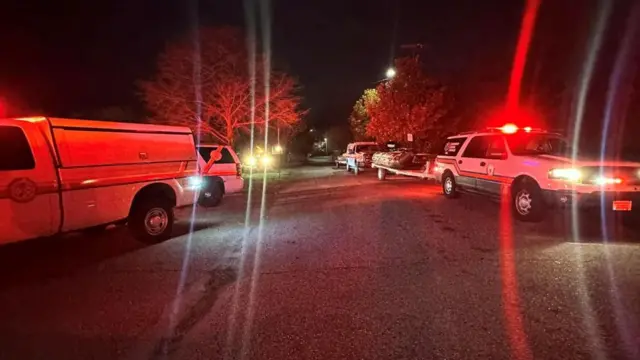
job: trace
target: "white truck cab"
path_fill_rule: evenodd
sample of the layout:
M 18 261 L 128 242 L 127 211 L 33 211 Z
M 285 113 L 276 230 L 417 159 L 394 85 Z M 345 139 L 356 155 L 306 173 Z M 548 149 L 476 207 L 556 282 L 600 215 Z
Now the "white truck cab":
M 347 145 L 347 152 L 343 155 L 345 163 L 345 169 L 347 172 L 352 171 L 356 174 L 358 174 L 360 170 L 367 168 L 371 168 L 372 162 L 372 158 L 374 153 L 381 150 L 382 146 L 375 142 L 354 142 Z
M 244 181 L 242 177 L 242 168 L 240 160 L 237 154 L 231 146 L 212 144 L 197 144 L 199 168 L 203 179 L 203 188 L 200 195 L 199 204 L 205 207 L 213 207 L 219 205 L 224 195 L 228 193 L 234 193 L 242 191 L 244 187 Z M 212 159 L 212 154 L 219 153 L 219 159 Z
M 640 206 L 640 163 L 620 161 L 607 161 L 580 159 L 571 160 L 571 147 L 561 135 L 527 127 L 519 128 L 511 123 L 502 127 L 484 131 L 464 133 L 449 137 L 436 159 L 434 175 L 442 185 L 444 195 L 448 198 L 456 197 L 461 190 L 496 196 L 509 196 L 513 213 L 516 218 L 525 221 L 538 221 L 543 218 L 548 207 L 573 204 L 579 207 L 605 206 L 607 210 L 629 212 Z
M 126 222 L 136 237 L 146 241 L 161 241 L 171 236 L 174 216 L 173 208 L 194 204 L 201 181 L 197 172 L 197 161 L 192 132 L 187 128 L 179 127 L 38 117 L 0 119 L 0 233 L 0 244 L 53 235 L 60 233 L 85 229 L 100 229 L 111 223 Z

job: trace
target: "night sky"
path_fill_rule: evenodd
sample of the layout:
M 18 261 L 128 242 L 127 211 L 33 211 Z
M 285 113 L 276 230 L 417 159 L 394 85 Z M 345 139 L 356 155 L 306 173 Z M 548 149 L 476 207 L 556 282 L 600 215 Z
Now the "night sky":
M 422 57 L 429 72 L 451 84 L 465 101 L 482 92 L 488 102 L 504 96 L 525 0 L 405 0 L 401 1 L 353 0 L 273 0 L 271 19 L 273 57 L 277 66 L 284 68 L 300 79 L 306 106 L 312 109 L 307 120 L 314 126 L 345 123 L 354 102 L 365 89 L 381 79 L 392 58 L 401 54 L 400 45 L 419 42 L 426 45 Z M 208 0 L 195 1 L 171 0 L 47 1 L 22 0 L 3 7 L 0 24 L 0 43 L 4 51 L 0 59 L 0 96 L 7 102 L 22 102 L 35 111 L 52 115 L 65 116 L 111 106 L 128 107 L 141 114 L 143 109 L 136 96 L 135 80 L 152 76 L 156 57 L 167 41 L 183 34 L 195 25 L 245 25 L 245 9 L 241 0 Z M 575 80 L 580 66 L 587 34 L 594 15 L 596 0 L 544 0 L 529 61 L 541 70 L 535 83 L 542 87 Z

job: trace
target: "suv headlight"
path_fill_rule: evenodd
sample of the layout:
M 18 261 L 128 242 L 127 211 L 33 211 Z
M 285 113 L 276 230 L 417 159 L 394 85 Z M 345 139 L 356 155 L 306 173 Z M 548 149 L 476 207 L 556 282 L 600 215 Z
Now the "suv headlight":
M 573 168 L 558 168 L 554 169 L 551 169 L 548 174 L 548 177 L 551 179 L 568 180 L 566 181 L 579 182 L 582 178 L 582 173 L 579 169 Z

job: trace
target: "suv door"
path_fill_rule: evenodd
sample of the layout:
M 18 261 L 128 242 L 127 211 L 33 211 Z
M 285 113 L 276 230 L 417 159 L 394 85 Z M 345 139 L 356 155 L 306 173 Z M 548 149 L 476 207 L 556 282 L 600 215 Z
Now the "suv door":
M 478 188 L 477 179 L 486 174 L 486 160 L 485 158 L 489 143 L 487 135 L 477 135 L 471 138 L 461 155 L 457 159 L 457 165 L 460 170 L 459 176 L 456 180 L 457 184 L 463 187 L 474 189 Z
M 491 135 L 486 137 L 488 144 L 486 153 L 484 157 L 486 176 L 479 177 L 477 180 L 477 188 L 482 191 L 485 192 L 498 195 L 500 194 L 504 183 L 509 181 L 510 179 L 500 175 L 505 173 L 505 169 L 507 160 L 507 151 L 504 136 L 500 135 Z
M 31 123 L 19 124 L 14 125 L 0 125 L 0 213 L 2 217 L 0 224 L 0 244 L 38 237 L 50 236 L 57 232 L 60 219 L 59 195 L 55 171 L 50 151 L 44 139 L 38 136 L 28 138 L 22 126 L 36 130 L 36 125 Z

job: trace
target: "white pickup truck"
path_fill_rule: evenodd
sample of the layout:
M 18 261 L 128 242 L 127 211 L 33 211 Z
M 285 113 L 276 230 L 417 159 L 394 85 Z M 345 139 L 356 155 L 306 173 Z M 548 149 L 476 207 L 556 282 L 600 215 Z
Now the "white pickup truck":
M 384 148 L 376 142 L 354 142 L 349 144 L 348 143 L 347 151 L 343 156 L 345 160 L 345 170 L 348 172 L 353 171 L 353 173 L 357 175 L 363 169 L 371 168 L 372 157 L 375 152 L 379 151 Z
M 173 208 L 195 204 L 202 181 L 198 174 L 198 164 L 192 132 L 188 128 L 167 126 L 36 117 L 0 119 L 0 244 L 53 235 L 60 233 L 86 229 L 99 230 L 113 223 L 126 222 L 138 240 L 159 241 L 170 237 L 174 219 Z

